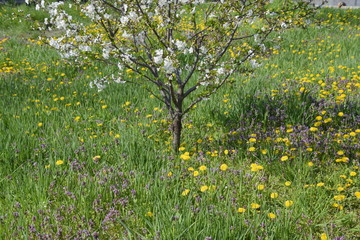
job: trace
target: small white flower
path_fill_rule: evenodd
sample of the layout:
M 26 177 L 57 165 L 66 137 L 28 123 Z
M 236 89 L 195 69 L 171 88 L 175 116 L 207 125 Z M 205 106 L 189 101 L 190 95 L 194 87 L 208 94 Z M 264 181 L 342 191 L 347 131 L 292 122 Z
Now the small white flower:
M 156 64 L 161 64 L 163 61 L 163 50 L 161 49 L 159 49 L 155 51 L 154 62 Z
M 256 42 L 260 42 L 259 35 L 260 34 L 255 34 L 254 37 L 254 41 Z
M 163 69 L 164 69 L 166 73 L 170 74 L 174 72 L 176 68 L 172 65 L 174 64 L 172 60 L 168 57 L 167 56 L 164 60 L 164 64 Z
M 201 46 L 200 48 L 200 52 L 204 54 L 204 52 L 205 54 L 207 50 L 205 46 Z
M 251 62 L 250 63 L 253 68 L 257 68 L 258 67 L 262 65 L 258 63 L 257 62 L 255 59 L 253 59 L 249 61 Z
M 91 51 L 91 47 L 86 45 L 80 45 L 79 48 L 79 50 L 87 52 L 90 52 Z
M 137 21 L 138 20 L 138 16 L 136 12 L 132 11 L 129 13 L 129 19 L 131 19 L 133 21 Z
M 122 34 L 122 37 L 126 39 L 130 39 L 131 37 L 130 33 L 129 35 L 125 30 Z
M 217 73 L 220 74 L 220 75 L 225 73 L 225 69 L 223 68 L 219 68 L 218 70 L 217 68 Z
M 103 54 L 102 55 L 104 59 L 108 59 L 110 56 L 110 51 L 112 51 L 108 48 L 104 48 L 103 50 Z
M 120 18 L 120 22 L 124 25 L 128 23 L 129 19 L 127 16 L 123 16 Z
M 186 43 L 179 40 L 176 40 L 175 43 L 176 47 L 181 51 L 185 49 L 186 45 Z

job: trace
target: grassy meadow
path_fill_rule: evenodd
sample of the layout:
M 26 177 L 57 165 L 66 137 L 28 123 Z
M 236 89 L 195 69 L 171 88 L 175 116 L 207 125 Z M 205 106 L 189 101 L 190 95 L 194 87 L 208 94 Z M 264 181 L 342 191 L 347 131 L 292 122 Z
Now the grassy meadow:
M 322 9 L 308 29 L 294 29 L 282 35 L 281 47 L 273 46 L 266 57 L 257 60 L 263 64 L 252 73 L 234 76 L 233 83 L 226 86 L 210 99 L 199 103 L 184 120 L 184 131 L 180 153 L 174 157 L 171 146 L 170 120 L 163 105 L 144 89 L 130 84 L 113 84 L 101 91 L 89 86 L 90 81 L 113 71 L 100 63 L 78 64 L 61 60 L 58 54 L 37 38 L 42 34 L 35 29 L 38 21 L 46 16 L 25 5 L 18 6 L 0 5 L 0 239 L 227 239 L 358 239 L 360 235 L 360 187 L 359 182 L 360 136 L 360 9 Z M 126 78 L 137 77 L 128 72 Z

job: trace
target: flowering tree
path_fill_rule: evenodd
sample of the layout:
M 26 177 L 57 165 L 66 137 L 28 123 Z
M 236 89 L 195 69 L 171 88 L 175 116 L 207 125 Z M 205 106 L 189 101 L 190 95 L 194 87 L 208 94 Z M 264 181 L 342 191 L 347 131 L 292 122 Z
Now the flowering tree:
M 315 11 L 308 2 L 285 1 L 281 8 L 276 10 L 265 0 L 223 0 L 210 2 L 202 0 L 90 0 L 85 3 L 78 1 L 66 2 L 46 2 L 42 0 L 35 7 L 48 10 L 50 17 L 44 21 L 51 28 L 63 31 L 61 36 L 49 38 L 49 44 L 60 51 L 63 58 L 72 58 L 78 61 L 92 61 L 97 60 L 117 67 L 118 72 L 110 77 L 95 80 L 93 83 L 100 89 L 104 88 L 111 80 L 119 83 L 130 82 L 143 86 L 165 105 L 172 120 L 173 144 L 175 152 L 180 145 L 183 116 L 191 110 L 195 104 L 207 98 L 229 81 L 230 76 L 239 71 L 244 71 L 244 66 L 249 65 L 254 67 L 259 65 L 255 59 L 256 55 L 266 52 L 267 44 L 279 36 L 275 33 L 296 25 L 305 25 L 305 19 Z M 85 20 L 70 14 L 76 6 L 86 16 Z M 136 73 L 139 77 L 135 79 L 123 78 L 125 71 Z

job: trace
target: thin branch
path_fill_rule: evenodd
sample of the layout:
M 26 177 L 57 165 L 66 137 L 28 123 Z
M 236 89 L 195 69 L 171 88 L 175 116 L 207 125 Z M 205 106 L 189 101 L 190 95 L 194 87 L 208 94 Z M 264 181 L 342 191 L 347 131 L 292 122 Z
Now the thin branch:
M 138 8 L 141 13 L 146 19 L 146 23 L 149 28 L 150 28 L 157 38 L 160 43 L 167 49 L 168 47 L 167 45 L 160 36 L 159 34 L 154 27 L 150 24 L 152 21 L 153 20 L 149 19 L 149 16 L 145 13 L 141 7 L 141 6 L 138 0 L 136 0 L 136 4 L 138 7 Z

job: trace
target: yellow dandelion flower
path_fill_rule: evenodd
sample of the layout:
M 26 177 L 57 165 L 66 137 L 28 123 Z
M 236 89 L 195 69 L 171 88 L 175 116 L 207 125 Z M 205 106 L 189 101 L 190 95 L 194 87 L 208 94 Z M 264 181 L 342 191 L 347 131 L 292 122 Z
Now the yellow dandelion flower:
M 310 131 L 313 132 L 318 131 L 318 128 L 314 127 L 310 127 Z
M 286 161 L 290 158 L 289 157 L 285 155 L 286 156 L 282 156 L 280 160 L 282 161 Z
M 224 150 L 224 154 L 227 155 L 229 154 L 229 151 L 228 150 Z
M 285 186 L 289 186 L 293 183 L 290 181 L 286 181 L 285 184 Z
M 184 160 L 188 160 L 192 157 L 189 156 L 189 152 L 185 152 L 185 153 L 180 155 L 180 159 Z
M 256 203 L 251 203 L 251 208 L 254 209 L 259 209 L 260 207 L 260 205 Z
M 261 184 L 262 185 L 259 185 L 258 184 L 257 189 L 261 191 L 262 190 L 264 190 L 265 186 Z
M 262 152 L 261 153 L 265 155 L 266 153 L 267 155 L 268 150 L 264 149 L 260 151 Z
M 185 147 L 181 147 L 180 146 L 179 151 L 184 151 L 185 149 Z
M 339 112 L 338 115 L 339 116 L 341 117 L 345 114 L 343 112 Z
M 319 184 L 318 182 L 316 186 L 318 187 L 321 187 L 325 185 L 325 183 L 321 182 Z
M 251 147 L 247 150 L 251 152 L 257 151 L 256 150 L 256 148 L 255 147 Z
M 345 199 L 347 197 L 344 195 L 336 195 L 335 197 L 334 195 L 334 200 L 339 201 L 341 201 Z
M 171 172 L 170 172 L 166 175 L 169 177 L 170 177 L 174 174 Z
M 270 197 L 273 199 L 277 198 L 279 196 L 278 193 L 274 192 L 270 194 Z
M 315 122 L 314 125 L 316 127 L 320 126 L 322 123 L 323 122 Z
M 341 150 L 336 153 L 341 156 L 342 155 L 344 155 L 344 151 Z
M 203 165 L 199 167 L 199 168 L 200 171 L 204 171 L 208 168 L 207 167 Z
M 55 164 L 57 165 L 61 165 L 65 162 L 62 160 L 57 160 Z
M 255 172 L 263 169 L 263 167 L 262 166 L 255 163 L 254 163 L 250 165 L 251 169 L 251 171 Z
M 287 208 L 293 205 L 295 203 L 291 200 L 286 200 L 288 201 L 285 201 L 284 205 L 286 206 L 284 207 L 288 207 Z
M 328 118 L 324 120 L 324 123 L 327 123 L 332 121 L 332 118 Z
M 359 199 L 360 197 L 360 192 L 356 192 L 355 191 L 354 196 Z
M 356 172 L 352 171 L 352 173 L 351 171 L 349 175 L 352 176 L 356 176 L 358 174 Z
M 310 167 L 311 167 L 315 164 L 313 162 L 309 162 L 306 164 Z
M 226 164 L 222 164 L 220 167 L 221 172 L 222 171 L 226 171 L 228 169 L 228 165 Z
M 146 213 L 145 216 L 152 217 L 155 215 L 153 213 L 149 211 L 149 212 Z
M 198 171 L 194 171 L 193 174 L 194 177 L 196 177 L 200 174 L 199 173 Z
M 277 216 L 273 213 L 268 213 L 268 217 L 272 219 L 275 219 L 276 217 Z
M 108 105 L 102 105 L 102 107 L 100 108 L 104 109 L 108 108 Z
M 189 194 L 190 190 L 188 189 L 186 189 L 182 192 L 182 196 L 185 196 Z
M 194 171 L 194 168 L 193 167 L 189 167 L 188 170 L 189 171 Z
M 250 138 L 249 141 L 251 143 L 258 141 L 255 139 L 257 138 Z
M 41 122 L 37 124 L 38 127 L 42 127 L 43 126 L 43 122 L 42 124 Z
M 244 208 L 239 208 L 238 207 L 237 212 L 242 213 L 246 212 L 246 209 Z
M 203 192 L 207 191 L 209 188 L 208 186 L 204 185 L 205 186 L 201 186 L 200 191 Z
M 322 233 L 320 236 L 320 239 L 323 240 L 327 240 L 328 238 L 327 239 L 327 234 L 326 233 Z

